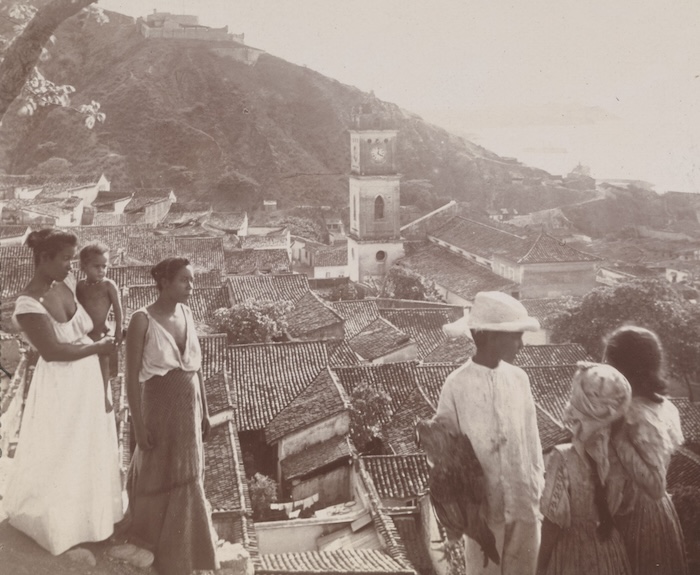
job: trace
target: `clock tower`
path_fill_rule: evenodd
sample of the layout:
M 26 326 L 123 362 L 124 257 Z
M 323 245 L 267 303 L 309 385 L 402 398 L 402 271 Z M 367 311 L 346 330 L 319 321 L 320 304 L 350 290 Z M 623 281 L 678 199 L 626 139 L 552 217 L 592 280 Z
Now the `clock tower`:
M 403 242 L 400 236 L 400 176 L 396 170 L 396 141 L 397 131 L 389 120 L 373 110 L 373 105 L 366 103 L 353 113 L 353 127 L 350 131 L 351 161 L 351 173 L 349 179 L 350 222 L 348 238 L 348 256 L 349 276 L 352 281 L 363 282 L 369 277 L 375 280 L 381 280 L 396 260 L 404 255 Z

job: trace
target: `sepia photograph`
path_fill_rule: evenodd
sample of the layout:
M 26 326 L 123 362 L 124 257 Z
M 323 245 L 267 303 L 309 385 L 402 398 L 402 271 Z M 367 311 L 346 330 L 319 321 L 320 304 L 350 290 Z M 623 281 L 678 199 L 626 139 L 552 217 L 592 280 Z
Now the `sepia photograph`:
M 0 0 L 0 575 L 700 575 L 700 4 L 694 1 L 400 0 Z

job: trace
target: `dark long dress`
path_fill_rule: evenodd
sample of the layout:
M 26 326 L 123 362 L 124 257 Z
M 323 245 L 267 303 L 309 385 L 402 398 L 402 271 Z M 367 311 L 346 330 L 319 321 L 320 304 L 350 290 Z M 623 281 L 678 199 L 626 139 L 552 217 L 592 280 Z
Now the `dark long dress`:
M 153 447 L 144 451 L 137 446 L 132 457 L 127 479 L 127 492 L 129 497 L 128 522 L 128 533 L 133 542 L 153 550 L 159 575 L 189 575 L 195 570 L 211 570 L 218 567 L 215 552 L 215 536 L 203 487 L 204 462 L 201 423 L 204 415 L 197 371 L 173 369 L 163 375 L 153 376 L 142 384 L 142 412 L 144 423 L 151 436 Z M 144 353 L 153 353 L 153 348 L 167 343 L 172 339 L 164 336 L 167 332 L 149 314 L 149 324 Z M 188 336 L 195 339 L 187 345 L 198 345 L 191 316 L 187 308 Z

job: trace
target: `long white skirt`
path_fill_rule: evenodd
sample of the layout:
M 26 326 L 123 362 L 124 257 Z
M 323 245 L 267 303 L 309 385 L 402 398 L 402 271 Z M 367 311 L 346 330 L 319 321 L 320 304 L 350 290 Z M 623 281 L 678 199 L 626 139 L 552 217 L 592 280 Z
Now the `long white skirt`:
M 5 493 L 4 504 L 12 526 L 22 531 L 51 553 L 57 555 L 80 543 L 104 540 L 112 534 L 114 526 L 123 516 L 117 440 L 114 413 L 105 413 L 104 388 L 98 357 L 94 355 L 74 362 L 46 362 L 40 358 L 35 369 L 26 404 L 12 473 Z

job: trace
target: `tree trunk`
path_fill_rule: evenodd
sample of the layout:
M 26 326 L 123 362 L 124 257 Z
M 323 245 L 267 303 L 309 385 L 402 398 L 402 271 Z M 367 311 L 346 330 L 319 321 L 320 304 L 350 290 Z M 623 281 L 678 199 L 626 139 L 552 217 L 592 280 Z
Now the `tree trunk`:
M 76 14 L 85 7 L 97 0 L 53 0 L 38 10 L 35 15 L 22 32 L 12 43 L 6 53 L 4 59 L 0 64 L 0 123 L 11 104 L 21 92 L 26 80 L 39 59 L 42 49 L 56 29 L 63 21 Z

